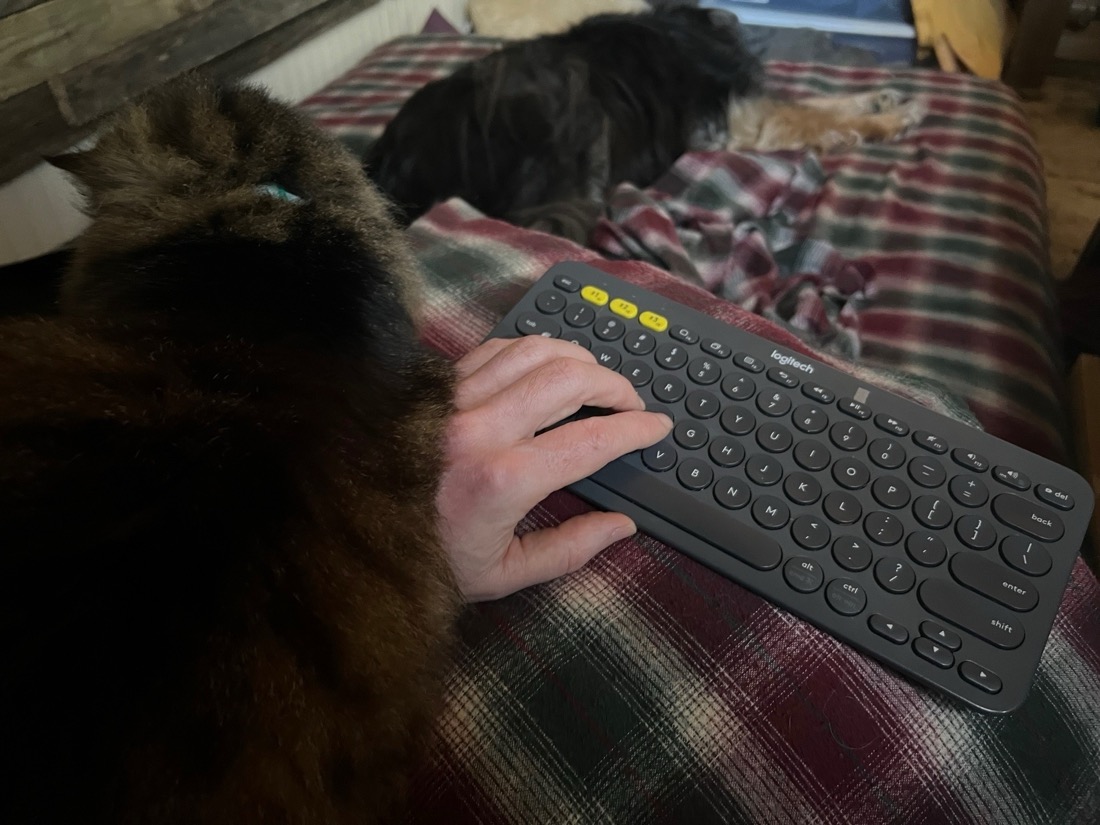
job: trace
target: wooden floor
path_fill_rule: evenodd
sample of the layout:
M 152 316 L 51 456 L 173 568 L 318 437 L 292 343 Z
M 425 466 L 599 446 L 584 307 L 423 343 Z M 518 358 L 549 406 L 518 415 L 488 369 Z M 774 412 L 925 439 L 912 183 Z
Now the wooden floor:
M 1100 68 L 1097 72 L 1078 72 L 1073 76 L 1050 76 L 1044 83 L 1042 99 L 1023 102 L 1044 161 L 1050 214 L 1051 252 L 1054 276 L 1060 280 L 1069 274 L 1091 232 L 1100 220 L 1100 127 L 1096 126 L 1100 97 Z

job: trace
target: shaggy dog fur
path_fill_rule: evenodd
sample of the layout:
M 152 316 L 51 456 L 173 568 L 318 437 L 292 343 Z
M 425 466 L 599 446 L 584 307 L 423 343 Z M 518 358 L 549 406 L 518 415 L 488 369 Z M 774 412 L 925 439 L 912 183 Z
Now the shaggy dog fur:
M 764 97 L 762 64 L 743 46 L 736 17 L 724 11 L 675 6 L 638 14 L 596 16 L 565 32 L 513 43 L 418 90 L 401 109 L 363 159 L 368 174 L 393 201 L 406 221 L 412 221 L 437 202 L 458 195 L 488 215 L 583 242 L 603 207 L 610 186 L 626 181 L 648 186 L 685 151 L 703 149 L 836 149 L 865 139 L 890 139 L 919 119 L 919 111 L 891 93 L 784 103 Z
M 92 150 L 56 160 L 78 177 L 93 223 L 78 242 L 58 315 L 0 323 L 0 614 L 3 666 L 0 676 L 0 822 L 18 823 L 381 823 L 400 809 L 404 784 L 433 721 L 459 596 L 437 533 L 435 500 L 453 381 L 450 365 L 419 347 L 414 334 L 415 270 L 409 252 L 357 162 L 301 116 L 252 89 L 223 90 L 191 78 L 126 111 Z

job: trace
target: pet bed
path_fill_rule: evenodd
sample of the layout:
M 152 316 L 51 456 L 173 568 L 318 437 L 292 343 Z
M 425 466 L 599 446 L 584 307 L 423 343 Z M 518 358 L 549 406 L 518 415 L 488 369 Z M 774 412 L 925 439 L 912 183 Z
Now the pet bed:
M 649 537 L 640 535 L 615 545 L 573 576 L 464 611 L 461 638 L 432 752 L 415 786 L 415 822 L 1093 823 L 1100 818 L 1100 583 L 1079 560 L 1029 698 L 1021 709 L 1005 717 L 980 714 L 916 686 Z M 486 218 L 458 199 L 439 205 L 412 226 L 409 233 L 428 279 L 425 339 L 453 357 L 473 348 L 534 279 L 556 260 L 591 260 L 608 271 L 961 416 L 969 415 L 994 434 L 1061 461 L 1068 455 L 1040 164 L 1015 99 L 1001 85 L 955 75 L 771 63 L 771 90 L 790 95 L 872 91 L 889 86 L 926 100 L 930 115 L 900 142 L 819 158 L 801 154 L 691 154 L 647 190 L 621 185 L 588 248 Z M 423 35 L 394 40 L 302 105 L 316 120 L 361 151 L 414 89 L 497 46 L 495 41 L 473 36 Z M 546 527 L 587 508 L 578 498 L 557 492 L 530 513 L 521 529 Z

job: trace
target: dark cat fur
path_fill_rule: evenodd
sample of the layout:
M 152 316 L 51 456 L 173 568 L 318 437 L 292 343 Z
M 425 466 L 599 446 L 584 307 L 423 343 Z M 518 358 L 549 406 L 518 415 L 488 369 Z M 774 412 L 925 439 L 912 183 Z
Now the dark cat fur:
M 688 149 L 711 145 L 726 130 L 729 99 L 759 94 L 762 82 L 762 65 L 742 43 L 736 17 L 724 11 L 678 6 L 636 15 L 604 15 L 591 18 L 563 33 L 513 43 L 421 88 L 406 102 L 365 156 L 365 169 L 410 222 L 441 200 L 458 195 L 490 216 L 583 241 L 598 214 L 609 186 L 627 180 L 643 186 L 652 182 Z
M 451 367 L 416 344 L 413 325 L 414 265 L 382 202 L 355 161 L 301 116 L 252 89 L 222 90 L 191 77 L 127 111 L 91 151 L 57 160 L 82 181 L 93 221 L 78 243 L 57 317 L 10 320 L 0 325 L 0 624 L 4 650 L 0 684 L 0 823 L 374 823 L 399 810 L 406 777 L 431 727 L 459 594 L 440 545 L 434 505 L 453 381 Z M 303 199 L 290 203 L 256 188 L 270 182 Z

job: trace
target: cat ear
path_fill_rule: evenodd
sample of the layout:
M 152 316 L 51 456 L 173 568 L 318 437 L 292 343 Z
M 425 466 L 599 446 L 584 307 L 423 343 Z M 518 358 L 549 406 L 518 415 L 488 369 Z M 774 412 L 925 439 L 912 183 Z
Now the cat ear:
M 84 182 L 89 166 L 91 150 L 85 150 L 66 153 L 42 158 L 49 164 L 66 172 L 79 180 Z

